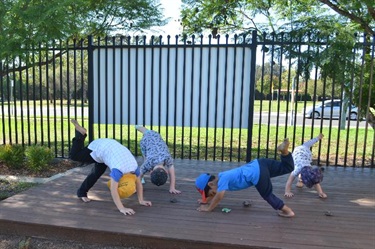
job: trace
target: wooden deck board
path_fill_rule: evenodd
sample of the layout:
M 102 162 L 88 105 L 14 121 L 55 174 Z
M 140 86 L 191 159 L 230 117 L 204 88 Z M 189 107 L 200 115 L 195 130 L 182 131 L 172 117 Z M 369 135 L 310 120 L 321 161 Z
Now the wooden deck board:
M 169 194 L 167 185 L 157 187 L 151 184 L 147 177 L 144 187 L 144 198 L 153 202 L 153 207 L 139 206 L 135 195 L 124 201 L 125 206 L 133 208 L 137 214 L 133 216 L 125 216 L 118 212 L 112 201 L 106 183 L 108 174 L 102 177 L 88 195 L 94 200 L 90 203 L 82 203 L 74 194 L 90 167 L 83 168 L 81 172 L 76 172 L 31 189 L 0 202 L 0 230 L 6 233 L 16 233 L 29 236 L 50 237 L 81 241 L 88 241 L 114 245 L 122 245 L 154 248 L 306 248 L 375 248 L 375 175 L 373 169 L 359 169 L 332 167 L 326 169 L 322 185 L 324 190 L 328 195 L 328 199 L 324 200 L 317 197 L 315 191 L 307 188 L 297 189 L 293 186 L 294 198 L 284 200 L 295 212 L 296 216 L 290 219 L 282 218 L 261 198 L 254 187 L 244 191 L 228 192 L 218 207 L 211 213 L 196 212 L 199 195 L 195 189 L 194 180 L 200 173 L 207 172 L 214 173 L 241 165 L 237 163 L 200 161 L 190 160 L 176 160 L 177 187 L 184 192 L 177 196 Z M 275 194 L 282 198 L 287 175 L 272 179 Z M 232 208 L 231 213 L 226 214 L 221 212 L 222 207 Z M 243 207 L 242 203 L 245 199 L 252 202 L 250 207 Z M 170 203 L 172 196 L 178 199 L 177 203 Z M 325 211 L 330 211 L 334 216 L 326 216 Z

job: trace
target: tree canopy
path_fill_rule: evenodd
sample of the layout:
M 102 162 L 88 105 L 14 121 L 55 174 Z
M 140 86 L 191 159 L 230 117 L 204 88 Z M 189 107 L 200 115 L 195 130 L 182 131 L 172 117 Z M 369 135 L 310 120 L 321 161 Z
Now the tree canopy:
M 369 111 L 375 125 L 375 88 L 374 57 L 373 44 L 375 37 L 375 5 L 373 0 L 291 0 L 182 0 L 183 6 L 181 13 L 181 22 L 184 34 L 200 34 L 208 32 L 213 34 L 220 33 L 232 33 L 249 34 L 254 30 L 258 31 L 259 39 L 268 39 L 262 34 L 271 33 L 285 33 L 292 39 L 294 37 L 308 42 L 314 40 L 322 41 L 327 45 L 323 48 L 319 45 L 311 45 L 309 51 L 304 51 L 299 55 L 296 73 L 307 81 L 310 77 L 309 73 L 313 67 L 319 68 L 321 77 L 335 79 L 336 84 L 344 84 L 347 92 L 351 92 L 355 104 L 364 107 L 369 106 L 370 108 L 362 108 L 363 116 Z M 284 50 L 284 57 L 293 57 L 293 48 Z M 356 47 L 360 36 L 364 45 L 360 48 Z M 362 62 L 353 60 L 353 50 Z M 356 78 L 355 82 L 350 78 L 353 74 Z
M 318 29 L 321 31 L 337 29 L 339 27 L 349 27 L 354 30 L 365 32 L 371 35 L 375 35 L 375 8 L 373 0 L 344 0 L 340 1 L 330 0 L 301 0 L 297 1 L 289 0 L 217 0 L 213 1 L 207 0 L 182 0 L 183 6 L 181 13 L 181 20 L 185 34 L 197 34 L 217 27 L 222 33 L 247 31 L 256 29 L 261 32 L 273 32 L 288 31 L 302 29 Z M 261 23 L 257 22 L 255 17 L 262 17 L 266 21 Z
M 4 0 L 0 2 L 0 58 L 3 59 L 7 56 L 22 53 L 22 49 L 26 44 L 42 42 L 59 39 L 79 39 L 88 35 L 101 36 L 119 33 L 125 35 L 130 31 L 141 31 L 149 28 L 153 26 L 161 26 L 166 23 L 158 1 L 150 0 L 66 0 L 62 1 L 56 0 Z

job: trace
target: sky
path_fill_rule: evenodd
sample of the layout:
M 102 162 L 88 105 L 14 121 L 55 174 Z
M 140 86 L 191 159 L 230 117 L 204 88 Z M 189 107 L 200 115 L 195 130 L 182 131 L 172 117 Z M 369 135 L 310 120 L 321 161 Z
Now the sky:
M 154 28 L 153 33 L 157 32 L 157 34 L 161 33 L 163 35 L 169 35 L 173 36 L 179 34 L 181 34 L 182 30 L 182 28 L 179 23 L 180 14 L 181 8 L 182 3 L 181 0 L 159 0 L 161 5 L 164 9 L 164 12 L 165 18 L 170 18 L 170 20 L 168 24 L 163 27 Z M 257 15 L 256 19 L 257 21 L 266 22 L 266 20 L 262 17 Z
M 181 33 L 181 28 L 179 24 L 180 22 L 178 21 L 181 8 L 181 0 L 160 0 L 160 3 L 164 9 L 164 14 L 166 18 L 170 18 L 170 20 L 168 24 L 163 27 L 159 28 L 164 34 L 173 36 L 178 34 Z

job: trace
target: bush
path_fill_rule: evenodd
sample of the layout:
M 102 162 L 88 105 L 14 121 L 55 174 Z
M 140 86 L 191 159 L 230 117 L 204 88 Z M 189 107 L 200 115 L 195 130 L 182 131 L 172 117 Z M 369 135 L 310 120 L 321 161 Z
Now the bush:
M 26 149 L 26 156 L 27 168 L 28 168 L 33 171 L 36 172 L 40 171 L 46 168 L 54 157 L 54 153 L 53 152 L 50 148 L 36 145 L 35 146 L 31 146 Z
M 25 148 L 21 145 L 16 144 L 12 145 L 8 145 L 2 146 L 0 148 L 0 161 L 4 162 L 8 167 L 15 169 L 19 169 L 23 167 L 24 166 L 25 154 Z

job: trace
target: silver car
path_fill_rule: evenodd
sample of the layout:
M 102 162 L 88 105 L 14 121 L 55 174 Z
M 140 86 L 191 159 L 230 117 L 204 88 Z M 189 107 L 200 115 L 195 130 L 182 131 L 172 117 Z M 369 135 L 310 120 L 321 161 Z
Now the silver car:
M 322 103 L 318 103 L 314 106 L 308 107 L 304 110 L 304 116 L 307 118 L 323 118 L 336 119 L 340 118 L 341 111 L 340 110 L 341 104 L 341 100 L 340 99 L 336 99 L 334 100 L 327 100 Z M 358 108 L 352 105 L 353 106 L 349 106 L 347 110 L 346 115 L 348 117 L 352 120 L 356 120 L 358 115 Z

